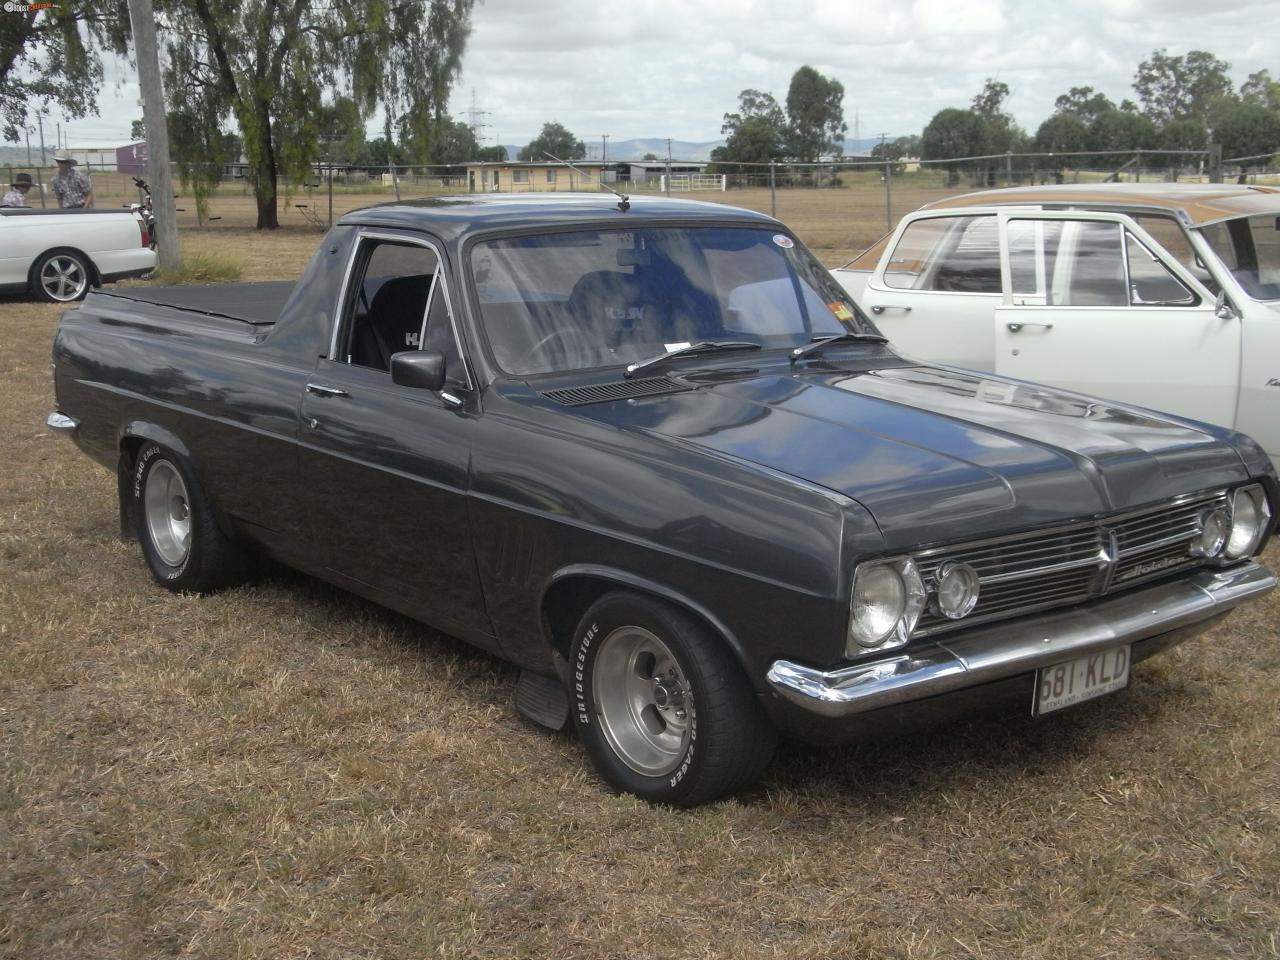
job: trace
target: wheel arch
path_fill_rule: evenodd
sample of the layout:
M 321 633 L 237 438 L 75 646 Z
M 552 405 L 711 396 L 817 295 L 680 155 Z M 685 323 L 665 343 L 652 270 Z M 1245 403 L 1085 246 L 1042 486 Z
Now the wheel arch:
M 135 519 L 133 512 L 134 497 L 132 492 L 133 474 L 139 450 L 147 443 L 153 442 L 172 451 L 181 458 L 186 468 L 194 474 L 197 482 L 201 482 L 199 459 L 182 439 L 170 429 L 150 421 L 134 420 L 125 423 L 120 431 L 117 444 L 119 453 L 117 471 L 121 533 L 126 539 L 134 539 Z M 232 526 L 215 504 L 211 502 L 214 516 L 220 530 L 227 536 L 235 535 Z
M 726 623 L 708 607 L 674 587 L 621 569 L 595 564 L 573 564 L 556 571 L 549 579 L 540 600 L 541 625 L 544 639 L 556 660 L 567 665 L 573 632 L 586 610 L 601 597 L 614 590 L 626 589 L 670 603 L 699 620 L 723 642 L 753 687 L 760 692 L 764 692 L 763 679 L 756 677 L 740 639 Z
M 89 254 L 79 248 L 65 244 L 61 244 L 42 251 L 34 257 L 28 270 L 28 287 L 33 289 L 37 282 L 36 273 L 36 267 L 47 256 L 59 253 L 70 253 L 82 258 L 88 267 L 90 275 L 90 287 L 102 285 L 101 274 L 97 264 Z

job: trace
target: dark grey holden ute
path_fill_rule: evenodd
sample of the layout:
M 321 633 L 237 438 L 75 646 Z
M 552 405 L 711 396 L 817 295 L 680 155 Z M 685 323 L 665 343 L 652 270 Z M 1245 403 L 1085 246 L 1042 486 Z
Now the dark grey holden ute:
M 1279 491 L 1273 465 L 1250 438 L 1215 426 L 900 356 L 783 223 L 718 204 L 566 194 L 541 196 L 469 196 L 378 206 L 349 213 L 329 232 L 299 283 L 97 291 L 62 317 L 54 347 L 55 410 L 48 422 L 117 475 L 122 532 L 137 538 L 155 580 L 172 590 L 201 592 L 232 584 L 259 552 L 449 632 L 520 666 L 516 708 L 546 726 L 575 726 L 604 781 L 651 801 L 693 806 L 744 788 L 761 777 L 781 732 L 817 742 L 838 741 L 936 706 L 1016 697 L 1039 716 L 1125 687 L 1133 664 L 1191 636 L 1277 582 L 1255 559 L 1274 530 Z

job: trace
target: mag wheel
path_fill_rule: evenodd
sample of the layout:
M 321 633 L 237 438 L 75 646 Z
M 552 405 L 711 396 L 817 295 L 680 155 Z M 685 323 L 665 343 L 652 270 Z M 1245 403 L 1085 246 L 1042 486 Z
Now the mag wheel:
M 740 790 L 757 780 L 772 756 L 776 735 L 747 679 L 719 637 L 681 609 L 636 593 L 616 592 L 603 597 L 588 610 L 575 633 L 572 650 L 575 725 L 600 774 L 614 788 L 654 802 L 683 806 L 697 805 Z
M 140 451 L 134 467 L 131 489 L 136 530 L 149 570 L 156 581 L 170 590 L 185 592 L 208 592 L 242 579 L 247 571 L 246 558 L 238 546 L 219 527 L 211 505 L 191 470 L 178 455 L 155 443 L 148 443 Z
M 37 293 L 48 302 L 63 303 L 72 302 L 83 298 L 89 289 L 91 274 L 89 267 L 81 255 L 68 251 L 55 251 L 42 256 L 33 270 Z

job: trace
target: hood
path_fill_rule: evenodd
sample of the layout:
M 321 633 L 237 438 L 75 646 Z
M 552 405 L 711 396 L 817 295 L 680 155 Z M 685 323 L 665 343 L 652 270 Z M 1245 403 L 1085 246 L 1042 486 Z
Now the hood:
M 707 449 L 816 483 L 855 499 L 874 515 L 890 549 L 905 549 L 929 542 L 979 537 L 1055 521 L 1112 512 L 1247 479 L 1244 464 L 1219 430 L 1046 387 L 941 367 L 912 366 L 856 372 L 843 370 L 786 375 L 764 373 L 703 385 L 694 391 L 579 408 L 580 414 L 612 425 Z

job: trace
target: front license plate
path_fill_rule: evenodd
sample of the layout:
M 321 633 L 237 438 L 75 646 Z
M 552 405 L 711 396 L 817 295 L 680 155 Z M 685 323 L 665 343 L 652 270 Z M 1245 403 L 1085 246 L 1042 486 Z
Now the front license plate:
M 1126 645 L 1038 669 L 1035 700 L 1033 704 L 1033 715 L 1043 715 L 1124 688 L 1129 682 L 1130 647 Z

